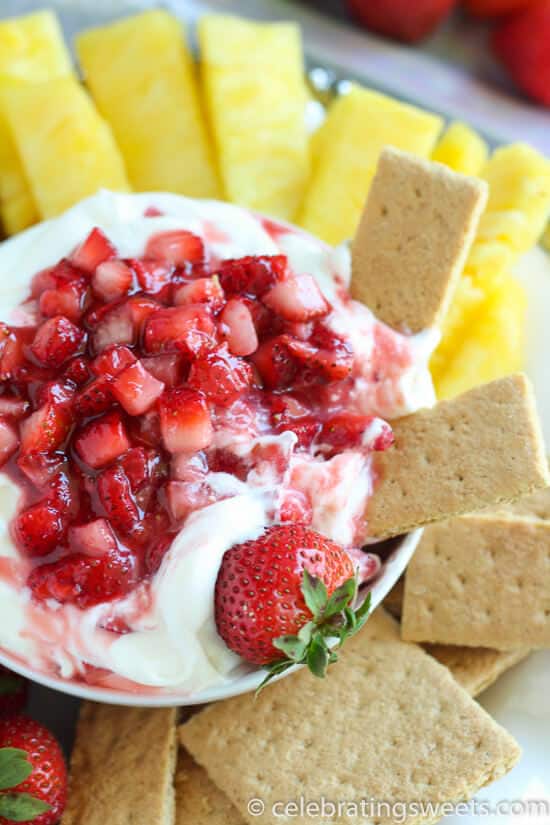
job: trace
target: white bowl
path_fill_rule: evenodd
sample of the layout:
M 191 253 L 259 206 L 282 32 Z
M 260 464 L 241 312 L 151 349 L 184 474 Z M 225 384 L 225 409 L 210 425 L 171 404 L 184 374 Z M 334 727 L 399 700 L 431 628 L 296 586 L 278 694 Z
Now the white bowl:
M 205 704 L 256 690 L 265 676 L 265 671 L 260 668 L 254 668 L 244 665 L 236 670 L 231 678 L 225 680 L 221 685 L 193 693 L 185 693 L 163 689 L 138 688 L 134 691 L 122 691 L 87 685 L 83 682 L 72 679 L 65 679 L 45 674 L 28 667 L 17 658 L 0 649 L 0 663 L 14 671 L 44 686 L 79 698 L 100 702 L 127 706 L 148 707 L 185 706 Z M 422 532 L 421 528 L 391 541 L 394 545 L 383 563 L 381 572 L 370 588 L 372 603 L 371 612 L 380 604 L 405 570 L 419 542 Z M 299 666 L 290 669 L 277 678 L 283 678 L 297 670 Z

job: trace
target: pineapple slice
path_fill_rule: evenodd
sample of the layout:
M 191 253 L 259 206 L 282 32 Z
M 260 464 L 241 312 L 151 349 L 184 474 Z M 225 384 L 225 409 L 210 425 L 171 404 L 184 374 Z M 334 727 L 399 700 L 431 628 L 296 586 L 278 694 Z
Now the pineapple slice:
M 373 91 L 354 85 L 349 93 L 335 101 L 330 110 L 327 120 L 315 137 L 314 146 L 314 170 L 299 219 L 302 226 L 331 244 L 336 244 L 353 236 L 374 174 L 380 152 L 387 144 L 429 158 L 442 126 L 441 118 Z
M 549 251 L 550 251 L 550 222 L 543 237 L 542 242 L 544 247 Z
M 522 285 L 509 273 L 498 290 L 491 295 L 480 308 L 476 321 L 470 328 L 466 337 L 452 359 L 448 361 L 443 371 L 434 377 L 434 381 L 438 397 L 443 399 L 453 397 L 483 382 L 494 380 L 522 368 L 524 359 L 524 334 L 527 300 Z
M 550 161 L 528 145 L 519 143 L 510 145 L 496 150 L 483 171 L 483 177 L 488 181 L 490 188 L 487 215 L 498 216 L 491 219 L 497 222 L 497 233 L 504 237 L 518 255 L 527 251 L 540 239 L 550 215 Z M 516 211 L 522 214 L 524 220 L 518 222 Z
M 213 154 L 200 104 L 193 60 L 183 38 L 181 22 L 163 10 L 151 10 L 84 33 L 76 38 L 76 49 L 88 86 L 100 112 L 110 124 L 125 161 L 130 182 L 137 191 L 170 191 L 194 197 L 216 197 L 220 195 Z
M 309 143 L 305 119 L 305 109 L 308 97 L 305 82 L 301 41 L 298 27 L 291 23 L 255 23 L 234 17 L 219 15 L 206 15 L 199 21 L 199 40 L 201 48 L 202 74 L 207 105 L 217 147 L 221 174 L 226 195 L 232 201 L 283 219 L 293 219 L 304 195 L 309 175 Z
M 449 126 L 436 146 L 432 155 L 433 160 L 444 164 L 460 174 L 478 176 L 487 162 L 488 154 L 488 146 L 479 134 L 463 123 L 455 122 Z
M 70 75 L 72 71 L 71 59 L 63 40 L 62 32 L 55 14 L 48 10 L 0 22 L 0 90 L 7 85 L 42 82 L 51 78 Z M 38 218 L 38 212 L 18 154 L 8 127 L 0 112 L 0 215 L 5 231 L 9 234 L 13 234 L 33 224 Z
M 72 76 L 39 83 L 9 88 L 2 91 L 2 105 L 42 219 L 53 217 L 83 198 L 94 193 L 101 187 L 124 191 L 129 189 L 123 162 L 109 127 L 98 114 L 88 94 Z

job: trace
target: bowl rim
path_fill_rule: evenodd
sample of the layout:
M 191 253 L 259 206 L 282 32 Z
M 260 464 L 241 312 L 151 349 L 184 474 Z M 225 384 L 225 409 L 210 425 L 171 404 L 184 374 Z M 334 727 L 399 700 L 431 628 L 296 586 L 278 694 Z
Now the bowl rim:
M 75 680 L 45 674 L 35 670 L 7 651 L 0 649 L 0 663 L 17 673 L 45 687 L 82 699 L 103 703 L 133 707 L 164 707 L 200 705 L 222 700 L 254 691 L 258 688 L 266 673 L 264 669 L 256 669 L 212 687 L 193 693 L 185 693 L 154 688 L 152 693 L 127 690 L 116 690 L 89 685 Z M 381 603 L 407 567 L 419 543 L 423 529 L 418 528 L 403 536 L 385 563 L 382 574 L 365 593 L 370 592 L 372 600 L 371 614 Z M 302 667 L 298 665 L 280 674 L 276 679 L 284 678 Z

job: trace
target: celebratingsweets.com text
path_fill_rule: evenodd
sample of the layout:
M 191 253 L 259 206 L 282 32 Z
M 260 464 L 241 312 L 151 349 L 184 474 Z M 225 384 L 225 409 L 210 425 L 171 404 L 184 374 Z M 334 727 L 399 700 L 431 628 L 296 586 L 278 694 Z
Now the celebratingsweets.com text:
M 251 798 L 247 803 L 248 814 L 253 817 L 267 815 L 276 819 L 310 818 L 316 820 L 359 818 L 367 820 L 390 819 L 398 825 L 414 817 L 433 819 L 449 816 L 475 816 L 528 817 L 545 825 L 550 821 L 550 799 L 508 800 L 493 801 L 474 799 L 468 802 L 447 802 L 439 803 L 423 801 L 384 801 L 365 798 L 357 800 L 333 800 L 322 797 L 318 799 L 312 799 L 302 796 L 292 800 L 280 800 L 268 803 L 259 797 Z

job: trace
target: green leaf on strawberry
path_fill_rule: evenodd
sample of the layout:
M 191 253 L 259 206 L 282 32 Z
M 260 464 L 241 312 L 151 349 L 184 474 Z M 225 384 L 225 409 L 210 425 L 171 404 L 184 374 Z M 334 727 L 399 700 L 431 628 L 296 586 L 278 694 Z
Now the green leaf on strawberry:
M 338 657 L 336 651 L 349 638 L 357 633 L 365 623 L 370 612 L 371 598 L 370 592 L 356 610 L 353 606 L 358 593 L 358 583 L 357 576 L 351 577 L 336 589 L 329 598 L 323 582 L 304 569 L 301 587 L 305 602 L 313 616 L 312 620 L 302 626 L 296 635 L 284 635 L 273 640 L 273 646 L 284 654 L 284 658 L 276 660 L 267 666 L 267 675 L 259 687 L 257 693 L 271 680 L 293 666 L 299 664 L 306 664 L 311 672 L 319 678 L 324 678 L 329 665 L 337 661 Z
M 51 806 L 47 803 L 27 793 L 7 793 L 0 795 L 0 817 L 16 822 L 26 822 L 33 819 L 50 810 Z
M 32 772 L 32 766 L 28 758 L 28 754 L 24 750 L 10 747 L 0 748 L 0 790 L 4 790 L 9 788 L 13 788 L 26 780 Z

